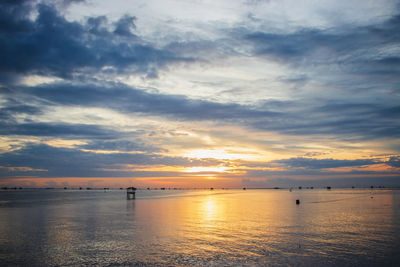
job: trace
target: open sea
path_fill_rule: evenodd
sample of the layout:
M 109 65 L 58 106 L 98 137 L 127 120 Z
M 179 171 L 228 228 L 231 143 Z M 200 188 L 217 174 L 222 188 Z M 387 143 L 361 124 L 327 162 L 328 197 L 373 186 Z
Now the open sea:
M 344 189 L 282 190 L 137 190 L 135 200 L 127 200 L 126 190 L 55 190 L 23 189 L 23 190 L 0 190 L 0 266 L 195 266 L 400 266 L 400 191 L 385 189 Z M 300 199 L 300 204 L 296 206 L 296 199 Z

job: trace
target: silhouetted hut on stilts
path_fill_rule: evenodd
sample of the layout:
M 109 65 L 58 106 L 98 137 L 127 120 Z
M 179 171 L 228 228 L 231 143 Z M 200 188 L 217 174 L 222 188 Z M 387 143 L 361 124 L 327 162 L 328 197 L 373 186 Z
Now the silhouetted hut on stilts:
M 135 199 L 136 188 L 134 187 L 128 187 L 127 190 L 127 199 Z

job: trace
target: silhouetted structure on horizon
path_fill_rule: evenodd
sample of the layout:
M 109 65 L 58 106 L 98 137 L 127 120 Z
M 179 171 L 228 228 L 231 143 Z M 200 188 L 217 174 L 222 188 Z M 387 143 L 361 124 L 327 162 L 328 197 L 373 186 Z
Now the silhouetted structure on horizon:
M 134 187 L 128 187 L 127 190 L 127 199 L 135 199 L 136 188 Z

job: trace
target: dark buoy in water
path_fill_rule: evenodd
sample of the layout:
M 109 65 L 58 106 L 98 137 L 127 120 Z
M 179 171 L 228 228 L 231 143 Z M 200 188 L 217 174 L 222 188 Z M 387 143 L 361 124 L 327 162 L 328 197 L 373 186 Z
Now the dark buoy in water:
M 296 201 L 297 206 L 298 205 L 300 204 L 300 200 L 298 198 Z

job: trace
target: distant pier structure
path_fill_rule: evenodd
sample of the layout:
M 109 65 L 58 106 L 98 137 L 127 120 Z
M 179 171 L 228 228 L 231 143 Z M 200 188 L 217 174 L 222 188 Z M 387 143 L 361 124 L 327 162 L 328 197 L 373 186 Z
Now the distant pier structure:
M 127 190 L 127 199 L 135 199 L 136 188 L 134 187 L 128 187 Z

